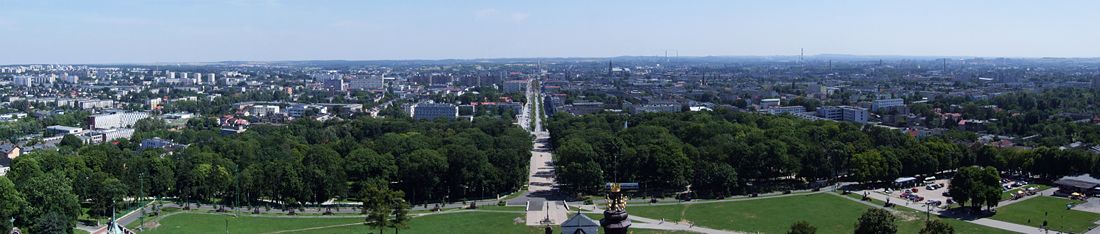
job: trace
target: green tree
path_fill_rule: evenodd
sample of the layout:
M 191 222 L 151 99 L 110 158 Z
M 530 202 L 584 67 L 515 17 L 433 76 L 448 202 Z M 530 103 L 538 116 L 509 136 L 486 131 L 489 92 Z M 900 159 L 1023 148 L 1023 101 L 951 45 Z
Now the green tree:
M 35 219 L 29 229 L 30 233 L 65 233 L 72 234 L 75 227 L 74 217 L 68 217 L 60 212 L 56 211 L 48 211 L 46 214 Z
M 20 214 L 26 204 L 22 194 L 18 191 L 13 183 L 5 177 L 0 177 L 0 202 L 0 214 L 0 231 L 10 230 L 12 228 L 10 222 L 3 222 L 9 219 L 14 218 Z
M 398 209 L 402 209 L 406 210 L 403 215 L 407 215 L 407 206 L 402 208 L 403 201 L 402 197 L 403 193 L 396 191 L 391 191 L 388 187 L 370 185 L 364 189 L 362 198 L 363 206 L 362 210 L 366 215 L 366 224 L 379 230 L 379 233 L 382 233 L 384 228 L 396 224 L 395 220 L 390 219 L 390 214 L 396 214 Z
M 396 159 L 390 154 L 380 154 L 369 148 L 360 148 L 350 152 L 346 159 L 345 170 L 349 181 L 358 183 L 373 179 L 387 181 L 394 179 L 397 171 Z
M 887 210 L 878 208 L 872 208 L 864 212 L 859 219 L 854 234 L 892 234 L 897 233 L 896 217 Z
M 313 196 L 311 200 L 314 204 L 319 204 L 335 197 L 346 195 L 346 177 L 344 168 L 345 164 L 344 161 L 337 152 L 328 147 L 320 145 L 316 145 L 310 148 L 311 153 L 306 155 L 303 161 L 305 176 Z
M 69 147 L 73 149 L 81 148 L 82 142 L 79 138 L 75 136 L 70 134 L 65 134 L 62 138 L 58 145 L 64 147 Z
M 925 223 L 925 226 L 920 230 L 920 234 L 954 234 L 955 232 L 953 227 L 945 222 L 938 219 L 936 219 Z
M 92 206 L 88 213 L 94 217 L 109 217 L 113 209 L 118 207 L 127 193 L 127 187 L 118 179 L 114 178 L 103 172 L 95 172 L 87 183 L 92 184 L 89 194 Z
M 392 227 L 395 229 L 395 233 L 398 233 L 400 229 L 408 228 L 408 223 L 412 217 L 409 214 L 410 205 L 405 201 L 403 192 L 396 191 L 391 199 L 393 204 L 392 211 L 393 218 L 390 222 Z
M 798 221 L 791 226 L 789 231 L 786 233 L 791 234 L 815 234 L 817 230 L 818 229 L 814 226 L 805 221 Z
M 870 182 L 882 180 L 887 176 L 886 167 L 886 159 L 877 151 L 872 150 L 854 155 L 851 160 L 851 172 L 854 177 L 854 179 L 860 182 Z
M 705 161 L 697 161 L 695 167 L 692 185 L 692 189 L 704 195 L 719 197 L 724 197 L 730 195 L 731 190 L 737 187 L 737 174 L 733 167 L 727 164 Z
M 994 167 L 987 167 L 983 168 L 974 166 L 959 168 L 955 175 L 951 180 L 951 185 L 948 192 L 954 200 L 965 206 L 969 202 L 974 209 L 979 209 L 983 205 L 989 208 L 993 208 L 999 203 L 1001 190 L 999 172 Z
M 420 201 L 425 201 L 432 198 L 431 193 L 435 191 L 436 187 L 441 181 L 441 176 L 446 173 L 448 166 L 446 157 L 434 150 L 428 149 L 419 149 L 412 152 L 399 158 L 398 163 L 401 175 L 400 177 L 405 186 L 403 191 L 411 191 L 413 196 L 409 196 Z
M 53 225 L 60 226 L 60 230 L 67 230 L 63 233 L 69 233 L 76 225 L 76 219 L 80 213 L 80 207 L 77 196 L 73 193 L 70 185 L 70 181 L 59 172 L 52 172 L 29 179 L 26 183 L 17 184 L 17 188 L 23 192 L 27 204 L 34 204 L 27 207 L 24 217 L 23 222 L 33 222 L 32 228 L 32 232 L 37 233 L 54 233 L 52 232 L 34 232 L 33 226 L 38 225 Z

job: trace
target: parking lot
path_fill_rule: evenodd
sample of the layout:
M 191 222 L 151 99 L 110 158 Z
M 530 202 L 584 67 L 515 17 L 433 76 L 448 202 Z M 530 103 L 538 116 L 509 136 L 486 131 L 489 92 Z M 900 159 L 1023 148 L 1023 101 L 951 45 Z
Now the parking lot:
M 947 186 L 949 186 L 949 179 L 938 179 L 929 184 L 916 186 L 909 188 L 906 190 L 894 190 L 889 193 L 892 202 L 897 203 L 904 204 L 908 201 L 909 202 L 923 203 L 931 201 L 936 201 L 943 202 L 941 207 L 947 205 L 946 200 L 950 198 L 945 196 L 942 194 L 947 192 Z M 907 191 L 916 197 L 910 195 L 910 199 L 903 198 L 902 196 Z M 943 185 L 943 187 L 934 188 L 930 190 L 928 186 L 933 185 L 931 184 Z

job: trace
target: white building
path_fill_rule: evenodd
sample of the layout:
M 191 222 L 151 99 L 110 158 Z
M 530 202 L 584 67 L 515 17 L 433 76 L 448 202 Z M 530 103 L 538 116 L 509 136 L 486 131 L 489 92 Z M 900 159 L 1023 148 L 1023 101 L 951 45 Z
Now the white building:
M 53 126 L 48 126 L 47 128 L 47 132 L 48 132 L 55 135 L 60 135 L 77 134 L 82 133 L 83 129 L 78 127 L 74 127 L 55 125 Z
M 88 123 L 90 129 L 102 129 L 125 128 L 131 127 L 139 120 L 150 117 L 150 115 L 145 112 L 129 112 L 115 111 L 110 113 L 88 116 Z
M 418 120 L 431 120 L 441 118 L 452 120 L 458 118 L 458 109 L 455 105 L 444 103 L 418 103 L 418 104 L 411 106 L 411 116 Z
M 878 111 L 887 108 L 902 106 L 904 106 L 904 100 L 899 98 L 896 98 L 892 99 L 885 99 L 875 100 L 872 102 L 872 106 L 871 111 Z
M 348 88 L 354 90 L 379 90 L 383 89 L 384 85 L 384 78 L 380 76 L 358 77 L 358 76 L 348 82 Z
M 295 105 L 286 109 L 288 116 L 299 118 L 305 116 L 311 109 L 316 111 L 317 114 L 328 114 L 328 108 L 324 106 L 314 105 Z
M 761 100 L 759 105 L 760 109 L 766 109 L 774 107 L 779 107 L 781 99 L 777 98 L 772 98 L 768 99 L 763 99 Z
M 33 86 L 34 78 L 31 76 L 14 76 L 11 84 L 14 86 L 21 87 L 29 87 Z
M 249 112 L 251 115 L 258 116 L 263 116 L 276 114 L 280 113 L 280 107 L 276 105 L 255 105 L 250 108 Z
M 845 106 L 824 106 L 817 109 L 818 118 L 819 117 L 832 120 L 854 122 L 864 124 L 868 122 L 869 116 L 867 109 L 859 107 Z

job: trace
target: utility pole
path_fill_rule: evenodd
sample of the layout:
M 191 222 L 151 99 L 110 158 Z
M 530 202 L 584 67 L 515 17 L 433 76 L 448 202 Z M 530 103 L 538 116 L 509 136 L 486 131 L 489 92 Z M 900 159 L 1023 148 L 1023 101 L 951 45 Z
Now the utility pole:
M 236 216 L 240 216 L 240 210 L 238 206 L 239 205 L 240 189 L 240 182 L 241 184 L 240 177 L 240 170 L 238 165 L 234 164 L 234 169 L 236 174 L 235 179 L 236 179 L 235 188 L 236 192 L 235 193 L 235 198 L 233 203 L 234 209 L 236 212 Z
M 144 193 L 144 172 L 139 174 L 139 192 L 138 203 L 141 204 L 145 194 Z M 144 218 L 146 214 L 145 205 L 147 204 L 142 204 L 141 209 L 141 214 L 139 222 L 140 222 L 138 230 L 143 231 L 144 226 L 145 222 L 144 223 Z
M 929 222 L 930 222 L 930 212 L 932 208 L 931 203 L 926 203 L 926 223 Z

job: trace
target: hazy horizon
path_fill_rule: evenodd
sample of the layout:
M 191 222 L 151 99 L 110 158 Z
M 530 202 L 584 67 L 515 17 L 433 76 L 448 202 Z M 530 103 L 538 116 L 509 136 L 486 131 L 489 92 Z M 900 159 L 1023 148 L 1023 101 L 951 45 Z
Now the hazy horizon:
M 1090 22 L 1100 22 L 1100 15 L 1090 13 L 1100 2 L 1084 1 L 1041 2 L 1027 1 L 954 1 L 906 2 L 846 1 L 692 2 L 688 3 L 615 1 L 594 2 L 566 1 L 549 3 L 494 1 L 439 2 L 281 1 L 277 0 L 179 1 L 28 2 L 0 0 L 0 43 L 6 47 L 0 55 L 0 64 L 102 64 L 193 63 L 226 61 L 389 60 L 488 59 L 511 58 L 600 58 L 626 56 L 675 56 L 797 56 L 803 47 L 807 56 L 818 55 L 1043 58 L 1100 58 L 1100 30 L 1089 30 Z

